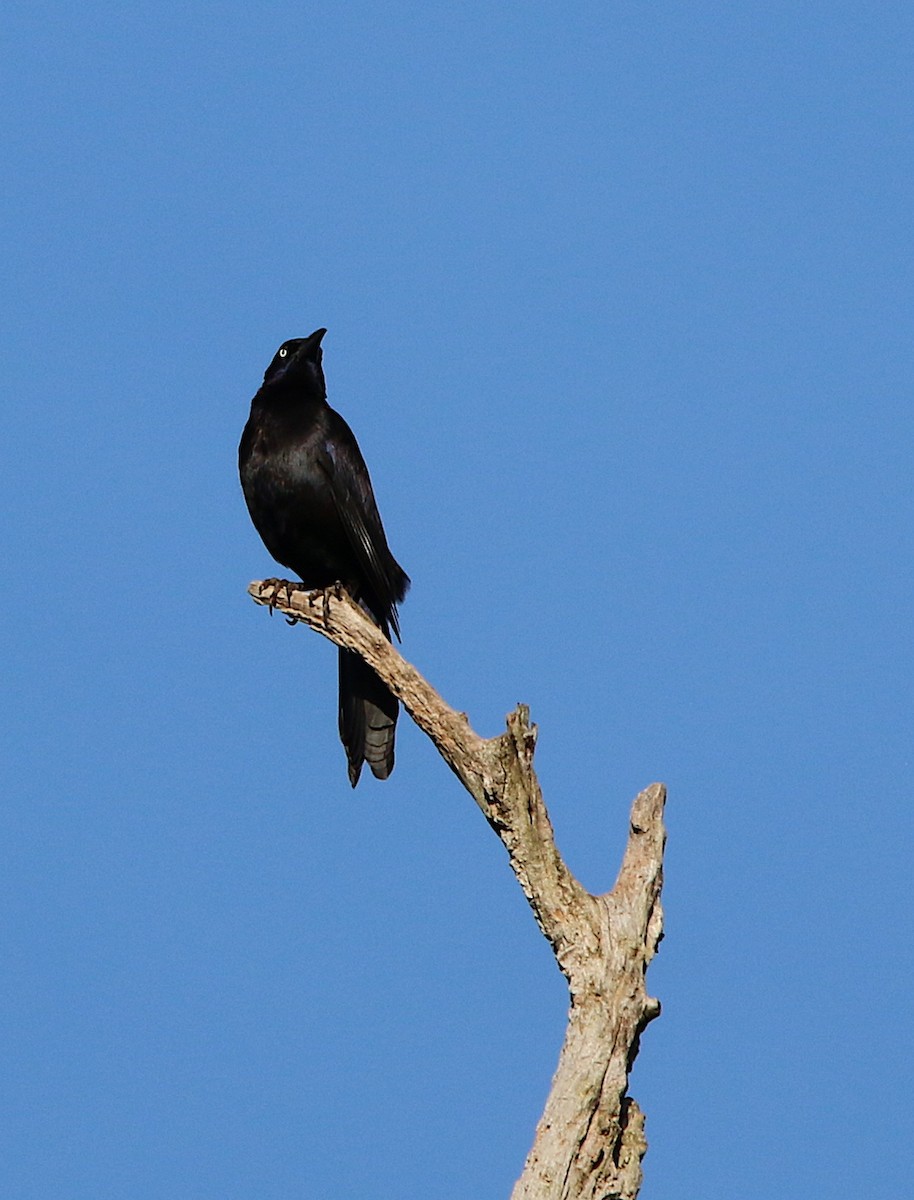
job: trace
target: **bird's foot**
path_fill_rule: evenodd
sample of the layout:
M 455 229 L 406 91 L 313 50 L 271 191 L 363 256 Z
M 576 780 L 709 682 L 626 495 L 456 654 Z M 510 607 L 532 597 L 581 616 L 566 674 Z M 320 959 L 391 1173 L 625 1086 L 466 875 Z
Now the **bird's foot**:
M 271 617 L 282 593 L 285 592 L 285 599 L 286 605 L 290 605 L 292 593 L 301 589 L 302 585 L 278 578 L 271 578 L 263 581 L 260 590 L 262 598 L 269 589 L 270 593 L 267 603 Z M 300 618 L 287 616 L 286 619 L 289 624 L 297 624 Z
M 323 588 L 315 589 L 308 592 L 308 599 L 309 607 L 313 608 L 316 602 L 321 602 L 321 618 L 325 628 L 328 628 L 328 599 L 341 600 L 343 592 L 343 585 L 338 581 Z
M 267 602 L 268 609 L 270 616 L 272 616 L 279 592 L 287 582 L 275 577 L 262 580 L 260 587 L 260 594 L 261 598 L 266 598 L 266 592 L 270 592 Z

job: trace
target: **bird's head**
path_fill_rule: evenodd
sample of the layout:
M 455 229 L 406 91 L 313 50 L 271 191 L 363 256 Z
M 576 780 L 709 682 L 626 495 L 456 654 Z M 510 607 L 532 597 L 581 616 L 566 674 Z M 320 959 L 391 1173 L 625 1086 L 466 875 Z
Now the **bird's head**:
M 285 341 L 279 348 L 264 375 L 264 385 L 284 380 L 293 381 L 298 385 L 316 387 L 323 396 L 327 393 L 322 368 L 322 352 L 320 343 L 327 330 L 321 327 L 306 338 L 296 338 Z

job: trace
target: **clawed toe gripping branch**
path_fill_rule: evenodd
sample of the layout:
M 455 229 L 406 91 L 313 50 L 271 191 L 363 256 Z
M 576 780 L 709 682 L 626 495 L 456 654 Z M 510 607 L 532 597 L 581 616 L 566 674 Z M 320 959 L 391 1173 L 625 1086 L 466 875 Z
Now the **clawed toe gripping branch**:
M 316 607 L 313 593 L 272 580 L 249 585 L 253 600 L 308 625 L 339 646 L 357 653 L 377 672 L 455 772 L 505 846 L 513 871 L 570 987 L 569 1022 L 556 1073 L 524 1170 L 512 1193 L 512 1200 L 630 1200 L 638 1195 L 645 1144 L 643 1114 L 628 1094 L 628 1077 L 645 1026 L 661 1012 L 659 1002 L 646 994 L 644 976 L 662 935 L 661 885 L 665 833 L 663 822 L 665 787 L 655 783 L 639 794 L 632 807 L 628 841 L 616 883 L 608 894 L 592 895 L 576 880 L 559 854 L 533 763 L 536 731 L 523 704 L 508 716 L 506 732 L 492 739 L 483 739 L 471 729 L 466 715 L 453 710 L 343 591 L 326 591 Z

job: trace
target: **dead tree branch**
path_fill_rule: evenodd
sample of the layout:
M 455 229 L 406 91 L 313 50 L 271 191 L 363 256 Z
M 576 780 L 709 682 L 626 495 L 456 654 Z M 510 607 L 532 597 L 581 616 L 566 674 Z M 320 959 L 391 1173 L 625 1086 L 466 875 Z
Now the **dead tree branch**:
M 665 833 L 662 817 L 666 791 L 661 783 L 649 786 L 633 802 L 627 847 L 614 888 L 604 895 L 590 895 L 571 873 L 556 848 L 553 831 L 533 765 L 536 731 L 523 704 L 508 716 L 506 733 L 487 740 L 474 733 L 465 714 L 455 711 L 399 653 L 343 591 L 311 592 L 274 580 L 250 584 L 253 599 L 311 627 L 335 643 L 362 656 L 391 689 L 463 783 L 507 849 L 512 868 L 569 984 L 571 1002 L 569 1024 L 553 1084 L 522 1174 L 513 1191 L 511 1200 L 634 1200 L 641 1185 L 641 1160 L 646 1149 L 643 1114 L 627 1093 L 629 1072 L 638 1050 L 640 1034 L 661 1008 L 645 991 L 645 972 L 662 935 L 661 885 Z

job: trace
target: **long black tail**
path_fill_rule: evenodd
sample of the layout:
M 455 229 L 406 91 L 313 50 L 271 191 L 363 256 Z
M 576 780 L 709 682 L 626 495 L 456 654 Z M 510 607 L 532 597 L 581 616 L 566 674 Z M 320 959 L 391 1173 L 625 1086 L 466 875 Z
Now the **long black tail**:
M 382 682 L 375 672 L 356 654 L 340 649 L 339 654 L 339 733 L 347 754 L 349 779 L 354 789 L 358 782 L 363 762 L 367 762 L 373 774 L 380 779 L 386 779 L 394 768 L 395 730 L 399 707 L 397 699 Z

